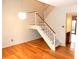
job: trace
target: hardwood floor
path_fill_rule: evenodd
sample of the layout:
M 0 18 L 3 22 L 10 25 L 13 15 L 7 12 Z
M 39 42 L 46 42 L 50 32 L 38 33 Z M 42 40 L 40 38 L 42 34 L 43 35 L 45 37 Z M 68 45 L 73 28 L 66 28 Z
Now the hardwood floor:
M 74 55 L 71 50 L 70 51 L 69 45 L 66 47 L 58 47 L 56 51 L 56 52 L 50 50 L 46 43 L 42 40 L 44 39 L 37 39 L 39 40 L 34 40 L 29 42 L 17 45 L 11 47 L 5 48 L 2 49 L 2 56 L 3 58 L 1 59 L 74 59 L 74 56 L 72 55 Z

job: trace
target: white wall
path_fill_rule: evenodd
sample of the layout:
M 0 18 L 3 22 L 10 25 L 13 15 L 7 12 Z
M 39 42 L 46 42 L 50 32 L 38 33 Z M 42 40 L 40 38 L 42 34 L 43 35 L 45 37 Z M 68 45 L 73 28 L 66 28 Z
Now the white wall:
M 76 5 L 72 5 L 72 6 L 58 7 L 56 7 L 53 9 L 52 10 L 46 18 L 47 19 L 45 19 L 47 23 L 51 26 L 56 33 L 57 40 L 58 39 L 59 39 L 63 46 L 64 44 L 65 46 L 66 33 L 66 15 L 67 13 L 76 12 L 77 8 Z M 64 28 L 61 27 L 64 26 Z M 46 14 L 46 11 L 45 12 Z
M 24 20 L 23 21 L 18 18 L 17 16 L 18 12 L 23 11 L 23 12 L 32 11 L 38 11 L 43 17 L 43 12 L 46 7 L 47 9 L 47 5 L 41 3 L 34 0 L 3 0 L 3 7 L 2 5 L 3 11 L 3 31 L 2 35 L 3 35 L 2 43 L 2 47 L 8 47 L 13 45 L 22 43 L 27 42 L 31 40 L 37 39 L 41 37 L 38 33 L 38 32 L 33 30 L 29 30 L 30 27 L 29 26 L 30 23 L 34 21 L 34 17 L 30 17 L 33 16 L 32 14 L 28 15 L 28 19 Z M 13 39 L 13 42 L 11 42 L 11 39 Z

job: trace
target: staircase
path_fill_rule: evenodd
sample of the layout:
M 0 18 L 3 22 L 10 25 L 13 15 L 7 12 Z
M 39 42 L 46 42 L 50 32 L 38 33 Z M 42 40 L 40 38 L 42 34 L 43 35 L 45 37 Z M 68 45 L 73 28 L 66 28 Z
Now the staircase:
M 56 46 L 57 48 L 60 44 L 59 40 L 56 38 L 56 34 L 54 30 L 45 22 L 44 18 L 40 16 L 37 12 L 35 12 L 35 24 L 31 25 L 31 29 L 34 29 L 38 31 L 44 40 L 47 44 L 51 50 L 55 51 L 56 50 Z M 39 17 L 40 18 L 42 22 L 36 22 L 37 18 L 36 17 Z

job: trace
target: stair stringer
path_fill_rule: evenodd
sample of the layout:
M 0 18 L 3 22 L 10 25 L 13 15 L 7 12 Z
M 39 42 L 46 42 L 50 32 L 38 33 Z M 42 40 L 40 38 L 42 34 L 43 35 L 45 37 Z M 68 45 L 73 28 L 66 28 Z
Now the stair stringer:
M 37 26 L 37 30 L 43 38 L 44 40 L 47 44 L 51 50 L 55 51 L 55 41 L 53 45 L 52 43 L 48 37 L 46 34 L 45 36 L 45 34 L 41 27 L 39 26 Z

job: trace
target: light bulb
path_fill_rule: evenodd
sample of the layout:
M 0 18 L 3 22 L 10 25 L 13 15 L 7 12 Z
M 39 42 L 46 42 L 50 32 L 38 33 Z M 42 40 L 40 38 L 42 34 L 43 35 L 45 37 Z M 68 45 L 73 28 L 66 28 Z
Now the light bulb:
M 27 14 L 24 12 L 19 12 L 18 15 L 19 19 L 24 20 L 27 18 Z

